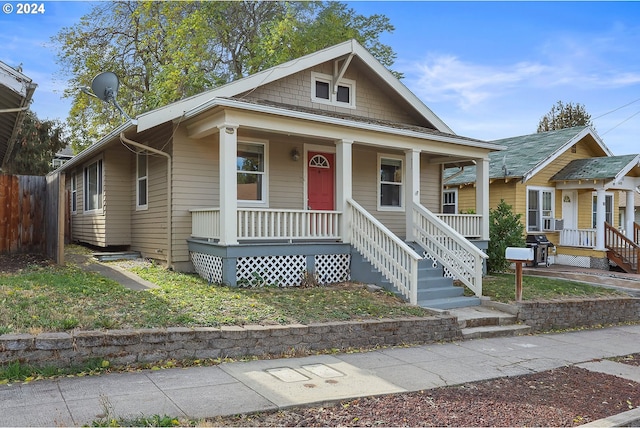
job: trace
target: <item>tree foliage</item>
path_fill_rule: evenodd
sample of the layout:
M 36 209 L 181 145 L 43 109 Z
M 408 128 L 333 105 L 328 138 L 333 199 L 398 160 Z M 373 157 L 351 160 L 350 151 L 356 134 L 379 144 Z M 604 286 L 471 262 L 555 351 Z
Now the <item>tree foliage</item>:
M 67 146 L 67 142 L 63 137 L 63 129 L 61 125 L 55 121 L 46 120 L 44 121 L 39 120 L 33 111 L 28 110 L 26 113 L 19 131 L 15 138 L 12 151 L 8 155 L 8 159 L 5 163 L 3 170 L 8 173 L 19 175 L 45 175 L 52 170 L 52 161 L 55 154 Z
M 221 85 L 267 68 L 352 38 L 356 39 L 368 49 L 388 68 L 394 63 L 395 55 L 391 48 L 379 42 L 379 36 L 394 29 L 387 18 L 381 15 L 363 16 L 339 2 L 247 1 L 202 2 L 184 1 L 124 1 L 100 2 L 74 26 L 62 29 L 53 39 L 58 49 L 58 61 L 65 73 L 71 76 L 65 96 L 72 98 L 72 106 L 68 120 L 74 151 L 78 151 L 123 121 L 118 112 L 81 92 L 79 88 L 89 86 L 94 76 L 103 71 L 112 71 L 120 77 L 121 83 L 117 96 L 119 105 L 132 116 Z
M 487 252 L 488 256 L 487 265 L 488 272 L 503 272 L 507 270 L 509 266 L 509 262 L 505 259 L 505 252 L 507 247 L 523 247 L 525 244 L 524 233 L 525 229 L 521 219 L 521 214 L 515 214 L 510 206 L 502 199 L 499 204 L 495 209 L 491 209 L 489 213 L 490 240 Z
M 570 102 L 566 105 L 562 101 L 558 101 L 545 116 L 542 117 L 538 125 L 537 133 L 579 126 L 592 126 L 591 115 L 587 113 L 584 105 L 578 103 L 574 104 Z

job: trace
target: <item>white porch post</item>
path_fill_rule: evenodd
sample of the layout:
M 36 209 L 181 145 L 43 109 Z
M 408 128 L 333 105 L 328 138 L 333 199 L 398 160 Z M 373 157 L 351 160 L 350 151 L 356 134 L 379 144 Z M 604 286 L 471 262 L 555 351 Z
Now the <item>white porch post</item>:
M 238 125 L 222 124 L 219 128 L 219 164 L 220 202 L 220 244 L 225 245 L 230 245 L 237 244 L 237 168 L 236 164 L 237 152 L 237 131 Z
M 404 178 L 405 186 L 404 202 L 406 219 L 406 241 L 414 241 L 413 230 L 413 204 L 420 204 L 420 151 L 415 149 L 410 149 L 405 151 L 405 174 Z
M 626 237 L 631 240 L 635 242 L 634 231 L 634 222 L 635 218 L 634 211 L 634 206 L 635 202 L 634 197 L 634 191 L 627 190 L 625 193 L 626 197 L 625 218 L 625 229 Z
M 597 189 L 596 195 L 596 250 L 605 250 L 604 241 L 605 236 L 604 229 L 604 224 L 606 219 L 605 194 L 605 190 L 601 188 L 602 189 Z
M 347 218 L 347 200 L 352 198 L 352 147 L 353 141 L 345 140 L 340 140 L 336 142 L 336 210 L 342 212 L 340 223 L 340 232 L 342 241 L 349 244 L 349 223 L 350 219 Z
M 488 241 L 489 239 L 489 169 L 489 159 L 476 159 L 476 213 L 482 216 L 481 231 L 481 235 L 480 239 Z

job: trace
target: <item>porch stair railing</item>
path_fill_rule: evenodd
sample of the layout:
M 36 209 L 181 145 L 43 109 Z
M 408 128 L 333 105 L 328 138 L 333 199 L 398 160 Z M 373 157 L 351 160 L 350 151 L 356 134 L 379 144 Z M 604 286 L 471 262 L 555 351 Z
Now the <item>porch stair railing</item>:
M 489 258 L 484 252 L 470 242 L 463 236 L 424 207 L 413 203 L 413 239 L 425 249 L 428 255 L 432 257 L 443 266 L 453 278 L 457 279 L 474 292 L 477 297 L 482 296 L 483 259 Z
M 347 214 L 349 219 L 348 238 L 352 246 L 367 260 L 412 304 L 418 304 L 418 262 L 423 258 L 351 198 L 347 200 Z
M 640 226 L 639 224 L 634 222 L 634 233 L 633 231 L 634 242 L 639 245 L 640 245 Z
M 482 215 L 474 214 L 435 214 L 437 217 L 466 238 L 473 238 L 477 239 L 481 238 L 482 222 Z
M 638 268 L 640 265 L 640 246 L 625 236 L 615 228 L 608 223 L 605 223 L 605 246 L 608 258 L 625 271 L 629 273 L 638 273 Z

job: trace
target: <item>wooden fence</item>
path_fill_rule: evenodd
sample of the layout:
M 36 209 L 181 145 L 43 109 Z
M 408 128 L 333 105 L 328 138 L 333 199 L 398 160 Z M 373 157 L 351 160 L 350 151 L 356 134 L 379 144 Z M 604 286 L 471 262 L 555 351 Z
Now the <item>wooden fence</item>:
M 61 189 L 61 175 L 40 176 L 20 176 L 0 174 L 0 254 L 13 253 L 37 253 L 46 255 L 58 263 L 62 263 L 61 255 L 64 241 L 64 234 L 61 242 L 59 238 L 60 232 L 64 233 L 64 199 L 60 202 L 65 193 Z M 62 230 L 60 226 L 60 211 L 62 215 Z

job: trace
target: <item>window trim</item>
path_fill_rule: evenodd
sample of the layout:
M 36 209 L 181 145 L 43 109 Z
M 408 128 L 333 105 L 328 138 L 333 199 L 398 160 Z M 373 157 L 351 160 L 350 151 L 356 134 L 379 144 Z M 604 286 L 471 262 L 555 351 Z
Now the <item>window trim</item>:
M 443 189 L 442 196 L 442 200 L 441 211 L 444 215 L 445 213 L 444 207 L 453 205 L 454 209 L 454 212 L 449 214 L 457 214 L 458 212 L 458 189 L 456 188 L 452 188 L 448 189 Z M 445 194 L 453 194 L 454 196 L 454 203 L 452 204 L 445 204 Z
M 605 221 L 615 227 L 613 220 L 614 218 L 615 209 L 614 205 L 615 201 L 614 194 L 613 192 L 605 192 Z M 594 208 L 597 202 L 597 192 L 592 192 L 592 201 L 591 205 L 592 215 L 592 219 L 591 224 L 593 229 L 597 229 L 596 218 L 597 214 Z M 611 202 L 610 206 L 611 210 L 609 213 L 611 221 L 609 222 L 607 218 L 607 200 L 610 200 Z
M 149 164 L 149 155 L 144 151 L 140 151 L 136 153 L 136 211 L 148 210 L 149 196 L 149 182 L 148 178 Z M 140 187 L 141 181 L 144 181 L 145 189 L 145 195 L 146 199 L 144 204 L 141 204 L 140 198 L 141 196 L 140 191 Z M 140 160 L 141 156 L 145 156 L 145 167 L 144 176 L 140 176 Z
M 338 86 L 349 88 L 349 102 L 337 101 L 337 93 L 333 92 L 334 81 L 332 76 L 316 72 L 311 72 L 311 98 L 312 102 L 329 105 L 353 109 L 356 108 L 355 96 L 356 92 L 356 83 L 354 80 L 343 78 L 338 81 Z M 329 99 L 321 98 L 317 97 L 316 92 L 316 81 L 327 83 L 329 86 Z
M 237 201 L 239 207 L 261 207 L 263 208 L 268 207 L 269 195 L 269 155 L 268 157 L 269 149 L 269 144 L 268 140 L 256 139 L 238 139 L 238 149 L 241 144 L 258 145 L 263 146 L 264 166 L 264 171 L 261 172 L 262 178 L 262 200 L 243 200 L 238 198 Z M 237 174 L 241 172 L 236 165 L 236 187 L 237 185 Z M 236 162 L 237 160 L 237 152 L 236 154 Z
M 526 215 L 525 222 L 527 233 L 541 233 L 545 231 L 544 225 L 545 219 L 555 219 L 555 195 L 556 189 L 552 187 L 534 186 L 526 186 Z M 530 203 L 530 191 L 534 191 L 538 192 L 538 206 L 537 211 L 539 215 L 539 221 L 538 230 L 530 229 L 529 223 Z M 550 210 L 543 210 L 543 197 L 544 193 L 549 193 L 551 197 L 550 205 L 551 204 Z M 545 216 L 543 211 L 550 211 L 550 215 Z
M 101 158 L 85 165 L 83 169 L 83 205 L 85 213 L 102 213 L 104 206 L 104 172 L 103 159 Z M 89 210 L 89 202 L 90 196 L 89 189 L 88 170 L 96 163 L 97 187 L 97 207 Z
M 376 173 L 377 177 L 377 211 L 388 211 L 403 212 L 405 209 L 405 197 L 404 193 L 405 189 L 405 159 L 403 156 L 379 153 L 377 155 L 377 169 Z M 395 182 L 383 182 L 380 173 L 383 161 L 384 160 L 389 160 L 400 161 L 401 175 L 400 173 L 401 180 L 399 183 Z M 400 206 L 382 205 L 381 202 L 382 184 L 398 185 L 400 189 L 399 194 L 400 202 Z
M 71 192 L 70 190 L 71 195 L 70 199 L 71 211 L 72 214 L 77 214 L 77 175 L 74 171 L 71 176 L 70 184 Z

